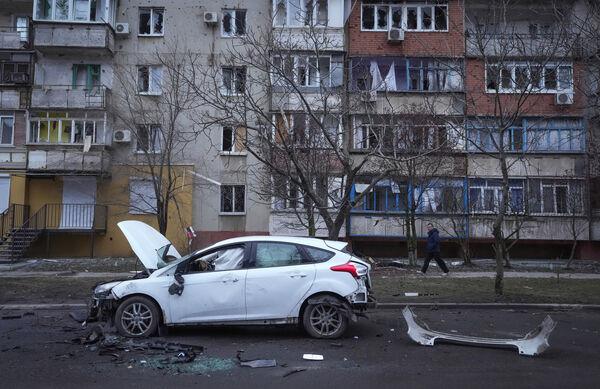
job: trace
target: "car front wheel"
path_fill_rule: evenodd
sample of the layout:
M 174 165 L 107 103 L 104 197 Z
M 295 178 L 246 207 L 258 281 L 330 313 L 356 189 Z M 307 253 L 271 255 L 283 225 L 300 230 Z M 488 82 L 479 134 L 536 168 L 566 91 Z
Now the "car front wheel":
M 333 339 L 338 338 L 343 335 L 347 328 L 348 324 L 348 318 L 341 310 L 341 303 L 335 298 L 331 297 L 327 297 L 313 304 L 309 304 L 304 311 L 303 316 L 303 327 L 309 335 L 315 338 Z
M 159 311 L 154 302 L 147 298 L 142 296 L 135 296 L 124 301 L 118 308 L 115 315 L 115 322 L 117 330 L 121 335 L 129 337 L 148 337 L 155 333 L 158 327 L 159 317 Z

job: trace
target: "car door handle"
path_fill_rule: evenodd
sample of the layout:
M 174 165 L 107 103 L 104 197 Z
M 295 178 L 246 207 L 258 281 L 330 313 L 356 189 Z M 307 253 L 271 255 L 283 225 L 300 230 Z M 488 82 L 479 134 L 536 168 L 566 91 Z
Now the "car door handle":
M 305 274 L 293 274 L 289 276 L 291 277 L 289 278 L 304 278 L 308 276 Z
M 222 280 L 222 283 L 235 283 L 239 281 L 239 279 L 235 278 L 234 279 L 230 279 Z

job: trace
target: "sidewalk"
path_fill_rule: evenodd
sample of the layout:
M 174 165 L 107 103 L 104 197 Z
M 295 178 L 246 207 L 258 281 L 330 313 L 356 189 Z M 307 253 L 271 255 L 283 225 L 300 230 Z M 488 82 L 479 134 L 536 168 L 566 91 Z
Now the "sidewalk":
M 0 278 L 32 278 L 57 277 L 80 278 L 130 278 L 135 272 L 83 272 L 61 271 L 0 271 Z M 551 272 L 531 272 L 505 271 L 504 278 L 519 278 L 548 279 L 557 278 L 557 273 Z M 471 271 L 454 272 L 450 271 L 449 278 L 495 278 L 495 272 L 489 271 L 483 271 L 479 272 Z M 600 274 L 592 273 L 560 273 L 558 278 L 565 279 L 600 280 Z M 399 272 L 396 275 L 400 277 L 417 278 L 442 278 L 442 274 L 436 270 L 432 270 L 424 276 L 413 271 Z M 375 269 L 375 273 L 379 272 Z

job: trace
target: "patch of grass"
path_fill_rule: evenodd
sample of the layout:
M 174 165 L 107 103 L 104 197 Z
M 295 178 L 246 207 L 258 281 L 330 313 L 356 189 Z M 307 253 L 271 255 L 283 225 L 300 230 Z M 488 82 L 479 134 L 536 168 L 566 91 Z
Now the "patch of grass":
M 581 280 L 567 279 L 558 281 L 555 279 L 511 278 L 505 279 L 504 289 L 505 295 L 501 298 L 497 298 L 494 293 L 494 278 L 433 278 L 423 277 L 416 278 L 401 276 L 388 276 L 374 275 L 373 282 L 375 295 L 379 302 L 466 302 L 477 303 L 500 302 L 531 303 L 559 303 L 600 304 L 600 280 Z M 405 297 L 404 292 L 417 292 L 427 296 L 411 297 Z
M 20 278 L 4 277 L 0 279 L 0 303 L 6 304 L 31 303 L 62 303 L 78 301 L 79 302 L 86 302 L 91 296 L 92 289 L 97 283 L 110 281 L 112 278 L 85 278 L 63 277 L 34 277 Z

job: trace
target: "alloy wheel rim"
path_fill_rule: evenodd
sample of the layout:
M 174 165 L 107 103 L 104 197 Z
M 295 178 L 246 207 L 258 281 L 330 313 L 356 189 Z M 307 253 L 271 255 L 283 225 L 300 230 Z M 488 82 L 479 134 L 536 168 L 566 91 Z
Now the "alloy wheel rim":
M 342 325 L 342 319 L 340 311 L 335 306 L 326 304 L 318 304 L 312 311 L 310 317 L 310 323 L 313 329 L 321 335 L 326 336 L 334 334 L 339 330 Z
M 121 316 L 121 323 L 126 332 L 131 335 L 140 335 L 145 333 L 150 328 L 153 319 L 151 310 L 148 306 L 142 303 L 134 303 L 125 308 Z

